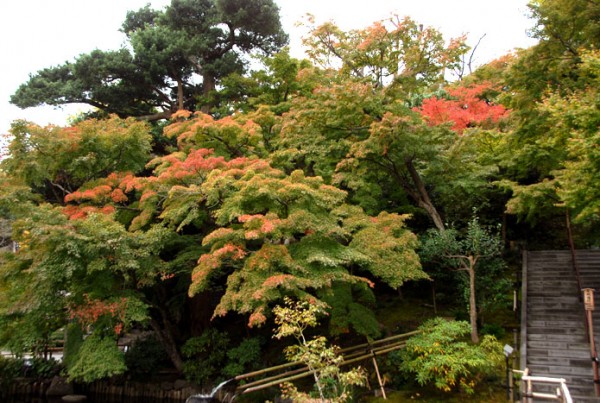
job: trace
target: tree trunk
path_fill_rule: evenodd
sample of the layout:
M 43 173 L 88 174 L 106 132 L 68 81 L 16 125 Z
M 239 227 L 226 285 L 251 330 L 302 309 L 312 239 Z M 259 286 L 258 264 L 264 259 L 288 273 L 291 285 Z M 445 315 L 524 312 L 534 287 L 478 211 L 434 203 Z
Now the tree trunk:
M 468 271 L 469 275 L 469 284 L 470 288 L 469 305 L 470 318 L 471 330 L 471 339 L 473 343 L 478 343 L 479 341 L 477 325 L 477 312 L 476 305 L 475 282 L 475 262 L 470 258 Z
M 159 340 L 164 348 L 172 363 L 176 369 L 179 373 L 183 373 L 183 360 L 180 354 L 171 331 L 170 330 L 168 324 L 163 327 L 160 326 L 159 322 L 154 319 L 151 319 L 150 324 Z
M 136 117 L 138 119 L 151 122 L 164 119 L 168 119 L 173 115 L 173 111 L 164 111 L 153 114 Z
M 417 191 L 417 195 L 414 195 L 419 198 L 416 201 L 419 207 L 425 209 L 433 221 L 437 229 L 441 231 L 445 231 L 445 225 L 439 213 L 431 201 L 426 188 L 418 172 L 414 166 L 412 159 L 406 159 L 405 164 L 415 187 Z
M 212 74 L 208 73 L 203 73 L 203 81 L 202 94 L 204 98 L 205 105 L 204 103 L 201 107 L 201 112 L 208 114 L 213 106 L 208 102 L 210 92 L 216 88 L 215 78 Z
M 178 109 L 179 111 L 184 109 L 184 99 L 183 88 L 183 84 L 182 80 L 178 78 L 177 80 L 178 90 L 177 96 L 178 104 Z

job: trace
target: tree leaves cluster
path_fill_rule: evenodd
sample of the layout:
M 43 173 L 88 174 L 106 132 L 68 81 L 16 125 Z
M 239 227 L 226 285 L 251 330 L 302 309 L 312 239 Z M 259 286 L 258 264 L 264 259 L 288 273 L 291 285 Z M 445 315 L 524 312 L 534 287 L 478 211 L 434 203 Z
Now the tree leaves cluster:
M 406 349 L 396 353 L 402 360 L 400 364 L 402 370 L 414 377 L 420 385 L 432 384 L 438 389 L 448 392 L 455 390 L 460 390 L 468 394 L 473 394 L 477 385 L 485 375 L 493 374 L 502 363 L 502 355 L 501 344 L 492 336 L 486 335 L 479 345 L 471 345 L 463 339 L 469 332 L 469 326 L 468 322 L 448 321 L 441 318 L 437 318 L 426 322 L 420 327 L 421 333 L 408 339 Z
M 1 343 L 25 350 L 47 341 L 52 333 L 73 320 L 96 338 L 113 342 L 122 330 L 151 328 L 177 370 L 186 368 L 180 345 L 217 329 L 246 324 L 252 334 L 273 319 L 272 308 L 287 297 L 328 311 L 328 332 L 333 336 L 352 332 L 375 338 L 381 330 L 374 313 L 379 289 L 397 289 L 407 282 L 429 278 L 420 263 L 438 259 L 442 269 L 465 269 L 468 273 L 473 341 L 477 336 L 477 307 L 497 296 L 481 292 L 503 272 L 501 263 L 487 273 L 478 266 L 482 259 L 500 256 L 504 240 L 484 224 L 501 222 L 506 210 L 532 218 L 549 216 L 564 205 L 574 209 L 579 220 L 597 218 L 597 54 L 590 39 L 574 34 L 561 46 L 562 31 L 596 9 L 579 2 L 574 16 L 567 17 L 563 0 L 533 3 L 541 45 L 490 64 L 456 83 L 444 81 L 468 49 L 463 38 L 445 40 L 437 30 L 398 17 L 347 33 L 332 23 L 311 26 L 305 42 L 311 60 L 294 60 L 285 49 L 271 57 L 261 57 L 266 68 L 244 74 L 244 53 L 277 51 L 286 42 L 273 4 L 267 0 L 175 0 L 164 10 L 142 9 L 128 14 L 122 28 L 132 48 L 109 52 L 97 50 L 65 65 L 40 71 L 18 90 L 12 101 L 21 106 L 85 101 L 117 116 L 74 122 L 71 128 L 42 127 L 26 122 L 14 122 L 8 157 L 1 163 L 0 216 L 12 223 L 12 239 L 19 243 L 19 252 L 2 254 L 0 284 Z M 109 374 L 100 367 L 87 374 L 84 344 L 75 349 L 68 372 L 82 380 Z M 132 118 L 171 118 L 163 127 Z M 426 233 L 419 253 L 416 232 Z M 477 205 L 481 222 L 470 214 Z M 123 369 L 115 360 L 114 374 Z
M 243 55 L 252 52 L 263 52 L 268 54 L 282 47 L 288 41 L 279 21 L 278 9 L 271 0 L 173 0 L 165 10 L 152 10 L 149 5 L 137 11 L 130 11 L 123 22 L 122 31 L 127 37 L 129 46 L 115 51 L 94 50 L 62 65 L 43 69 L 32 75 L 28 81 L 19 87 L 10 101 L 20 107 L 31 107 L 44 104 L 56 106 L 71 103 L 86 103 L 106 114 L 116 114 L 122 117 L 135 116 L 152 120 L 168 118 L 177 110 L 184 109 L 195 110 L 198 102 L 208 111 L 210 107 L 206 100 L 202 101 L 197 97 L 208 95 L 225 76 L 235 72 L 243 73 L 246 62 Z

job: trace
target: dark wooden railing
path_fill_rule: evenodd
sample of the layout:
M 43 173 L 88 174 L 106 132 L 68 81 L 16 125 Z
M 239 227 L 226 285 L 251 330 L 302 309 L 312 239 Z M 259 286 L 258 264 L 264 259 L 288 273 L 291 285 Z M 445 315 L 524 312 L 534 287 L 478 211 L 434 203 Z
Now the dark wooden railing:
M 244 394 L 253 392 L 278 385 L 282 383 L 299 379 L 313 375 L 314 371 L 312 371 L 301 362 L 292 362 L 240 375 L 234 378 L 237 381 L 258 377 L 269 373 L 278 372 L 274 375 L 268 376 L 264 378 L 238 386 L 236 392 L 240 394 Z M 408 338 L 421 332 L 420 330 L 393 336 L 372 342 L 353 346 L 339 350 L 344 358 L 340 365 L 348 365 L 354 363 L 371 359 L 377 374 L 379 373 L 376 357 L 405 347 Z M 383 395 L 386 396 L 381 379 L 378 375 L 379 385 Z
M 575 245 L 573 237 L 571 221 L 569 209 L 566 207 L 565 214 L 568 240 L 571 256 L 572 266 L 576 279 L 580 301 L 584 302 L 585 326 L 587 340 L 589 341 L 591 361 L 592 362 L 594 382 L 594 387 L 596 396 L 600 396 L 600 376 L 598 363 L 598 359 L 593 332 L 593 322 L 592 313 L 594 309 L 594 291 L 596 290 L 590 289 L 584 290 L 582 285 L 580 272 Z

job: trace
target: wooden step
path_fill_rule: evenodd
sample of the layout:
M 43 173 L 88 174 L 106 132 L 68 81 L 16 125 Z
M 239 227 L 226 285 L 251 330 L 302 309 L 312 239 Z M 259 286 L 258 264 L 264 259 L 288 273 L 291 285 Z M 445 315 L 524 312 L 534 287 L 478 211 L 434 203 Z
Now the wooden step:
M 527 299 L 526 314 L 527 338 L 526 342 L 527 358 L 527 366 L 533 375 L 565 378 L 575 402 L 582 401 L 600 401 L 594 394 L 591 355 L 585 329 L 585 314 L 575 273 L 572 264 L 572 256 L 570 251 L 533 251 L 527 253 Z M 598 305 L 600 310 L 600 250 L 590 251 L 576 250 L 581 288 L 597 288 Z M 600 336 L 600 311 L 594 316 L 594 333 Z

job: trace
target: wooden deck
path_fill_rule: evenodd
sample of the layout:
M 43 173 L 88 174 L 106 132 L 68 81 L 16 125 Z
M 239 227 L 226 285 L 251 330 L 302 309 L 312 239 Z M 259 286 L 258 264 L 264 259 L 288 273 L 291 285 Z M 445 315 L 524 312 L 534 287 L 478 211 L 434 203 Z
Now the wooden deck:
M 578 286 L 571 262 L 571 255 L 569 251 L 538 251 L 524 253 L 523 272 L 523 298 L 521 346 L 521 369 L 527 367 L 532 375 L 567 379 L 567 384 L 575 402 L 588 401 L 600 401 L 595 397 L 591 353 L 585 329 L 585 313 L 583 304 L 580 300 Z M 577 250 L 577 260 L 580 271 L 582 288 L 593 288 L 597 290 L 596 297 L 597 310 L 593 312 L 594 318 L 594 332 L 596 343 L 600 334 L 600 250 Z

